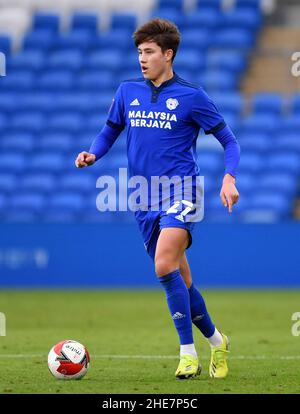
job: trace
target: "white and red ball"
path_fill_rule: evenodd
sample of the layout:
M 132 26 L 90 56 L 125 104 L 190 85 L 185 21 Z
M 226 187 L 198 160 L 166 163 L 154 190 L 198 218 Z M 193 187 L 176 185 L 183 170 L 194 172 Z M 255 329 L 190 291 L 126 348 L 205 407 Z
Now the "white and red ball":
M 50 351 L 48 355 L 48 366 L 51 373 L 58 379 L 81 379 L 86 373 L 89 367 L 90 362 L 90 358 L 89 353 L 86 347 L 80 343 L 76 341 L 72 340 L 64 340 L 55 345 Z

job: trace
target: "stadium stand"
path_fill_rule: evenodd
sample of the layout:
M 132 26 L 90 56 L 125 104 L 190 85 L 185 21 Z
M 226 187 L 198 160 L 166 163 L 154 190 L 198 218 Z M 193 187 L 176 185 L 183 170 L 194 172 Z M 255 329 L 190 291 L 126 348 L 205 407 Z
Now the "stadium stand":
M 212 97 L 239 139 L 242 155 L 237 183 L 242 197 L 230 220 L 244 222 L 290 220 L 293 216 L 293 206 L 298 195 L 300 174 L 300 148 L 298 132 L 300 125 L 300 92 L 287 95 L 275 91 L 261 90 L 253 94 L 243 93 L 243 82 L 249 70 L 253 49 L 258 47 L 260 36 L 264 29 L 264 3 L 257 0 L 215 1 L 198 0 L 193 3 L 184 0 L 136 1 L 121 1 L 105 1 L 97 8 L 97 0 L 81 1 L 10 1 L 0 0 L 0 51 L 6 55 L 7 76 L 0 77 L 0 143 L 1 153 L 0 176 L 0 216 L 3 221 L 99 221 L 104 220 L 95 208 L 96 176 L 107 174 L 116 175 L 118 167 L 126 167 L 126 139 L 123 133 L 111 151 L 92 170 L 76 171 L 73 165 L 78 151 L 86 150 L 105 122 L 108 109 L 119 81 L 131 77 L 140 76 L 137 57 L 131 36 L 138 23 L 150 16 L 168 17 L 177 23 L 182 33 L 182 44 L 175 62 L 175 70 L 186 79 L 203 85 Z M 218 196 L 224 164 L 221 147 L 213 137 L 200 134 L 198 141 L 200 171 L 206 181 L 205 221 L 227 221 L 226 214 Z M 107 214 L 105 220 L 132 220 L 131 213 L 121 215 Z

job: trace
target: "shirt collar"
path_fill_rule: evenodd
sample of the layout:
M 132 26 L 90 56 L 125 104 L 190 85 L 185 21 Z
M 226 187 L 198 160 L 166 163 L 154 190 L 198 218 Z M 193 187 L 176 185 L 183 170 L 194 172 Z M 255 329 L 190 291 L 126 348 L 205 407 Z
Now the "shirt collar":
M 152 89 L 159 90 L 163 89 L 163 88 L 168 86 L 172 84 L 177 80 L 179 76 L 174 72 L 174 74 L 172 78 L 168 80 L 163 82 L 159 87 L 157 87 L 150 81 L 152 80 L 147 80 L 146 82 Z

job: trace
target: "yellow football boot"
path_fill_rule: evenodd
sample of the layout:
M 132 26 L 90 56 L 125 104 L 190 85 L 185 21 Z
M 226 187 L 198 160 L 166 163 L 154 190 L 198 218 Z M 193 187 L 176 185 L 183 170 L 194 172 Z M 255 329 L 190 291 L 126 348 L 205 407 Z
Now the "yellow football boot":
M 209 369 L 209 373 L 210 377 L 215 378 L 224 378 L 227 376 L 228 372 L 227 359 L 229 351 L 229 341 L 226 335 L 222 334 L 221 334 L 223 338 L 223 342 L 220 346 L 211 348 L 211 359 Z
M 175 376 L 180 379 L 184 379 L 193 378 L 201 374 L 201 366 L 198 361 L 198 357 L 195 357 L 191 355 L 184 355 L 180 357 L 180 361 L 177 369 L 175 373 Z

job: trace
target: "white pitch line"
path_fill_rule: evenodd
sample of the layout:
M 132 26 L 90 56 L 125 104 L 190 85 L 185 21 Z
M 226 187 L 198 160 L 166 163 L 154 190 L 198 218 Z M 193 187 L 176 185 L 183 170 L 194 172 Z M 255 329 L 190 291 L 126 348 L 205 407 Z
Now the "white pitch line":
M 97 359 L 153 359 L 177 359 L 180 357 L 173 355 L 93 355 L 90 357 Z M 274 356 L 258 355 L 254 356 L 240 355 L 236 355 L 227 357 L 232 360 L 300 360 L 300 355 L 294 355 Z M 28 358 L 32 358 L 47 359 L 47 355 L 37 354 L 0 354 L 0 359 L 18 358 L 22 359 Z M 210 356 L 201 354 L 199 358 L 209 358 Z

